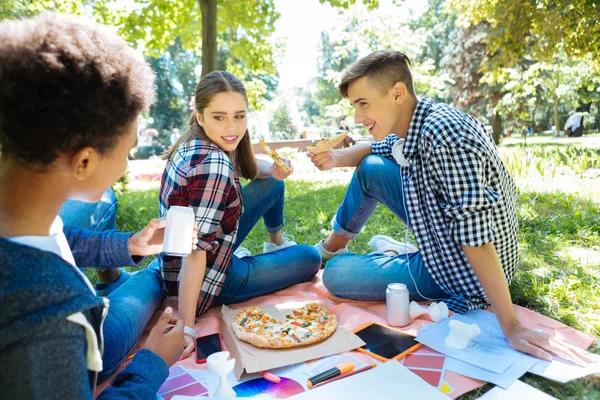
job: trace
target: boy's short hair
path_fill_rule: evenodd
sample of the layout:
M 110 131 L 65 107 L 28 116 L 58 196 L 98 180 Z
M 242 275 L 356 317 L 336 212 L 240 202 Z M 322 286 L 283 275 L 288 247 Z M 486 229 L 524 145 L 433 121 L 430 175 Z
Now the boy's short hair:
M 372 53 L 355 62 L 344 74 L 338 88 L 342 97 L 348 98 L 348 85 L 364 76 L 368 77 L 380 92 L 384 94 L 398 82 L 403 82 L 406 86 L 409 93 L 414 95 L 414 91 L 411 73 L 409 67 L 411 63 L 408 57 L 403 53 L 398 51 L 384 50 L 380 50 Z
M 54 13 L 44 13 L 34 18 L 17 21 L 4 21 L 0 23 L 0 143 L 1 151 L 21 161 L 45 166 L 51 163 L 61 154 L 71 154 L 84 147 L 91 146 L 103 154 L 111 151 L 118 143 L 118 137 L 124 134 L 129 123 L 133 122 L 140 112 L 148 109 L 154 98 L 154 74 L 142 55 L 130 48 L 124 40 L 106 28 L 86 19 Z

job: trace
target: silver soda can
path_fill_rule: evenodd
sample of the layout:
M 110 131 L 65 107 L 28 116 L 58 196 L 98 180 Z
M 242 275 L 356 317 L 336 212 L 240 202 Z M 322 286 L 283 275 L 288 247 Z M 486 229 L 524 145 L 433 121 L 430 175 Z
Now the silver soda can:
M 186 256 L 190 254 L 192 250 L 192 245 L 194 225 L 195 215 L 193 209 L 189 207 L 172 206 L 167 210 L 166 221 L 167 222 L 164 234 L 164 238 L 163 251 L 165 255 L 176 256 Z
M 405 326 L 410 323 L 409 302 L 409 292 L 407 286 L 401 283 L 392 283 L 388 285 L 386 292 L 386 301 L 387 321 L 390 326 Z

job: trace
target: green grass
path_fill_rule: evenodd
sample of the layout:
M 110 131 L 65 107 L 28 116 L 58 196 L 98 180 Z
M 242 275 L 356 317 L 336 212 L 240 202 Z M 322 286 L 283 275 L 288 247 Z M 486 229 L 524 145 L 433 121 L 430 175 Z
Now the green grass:
M 514 303 L 536 311 L 596 337 L 600 337 L 600 258 L 584 264 L 570 255 L 569 249 L 579 248 L 600 250 L 600 203 L 572 194 L 558 192 L 518 192 L 519 238 L 521 253 L 521 264 L 510 287 Z M 286 185 L 285 232 L 294 235 L 298 243 L 314 244 L 327 235 L 331 229 L 330 223 L 344 195 L 347 186 L 328 182 L 288 181 Z M 125 231 L 137 231 L 158 214 L 158 189 L 142 191 L 126 191 L 119 196 L 118 229 Z M 582 379 L 564 385 L 555 383 L 528 373 L 522 380 L 559 399 L 600 399 L 600 384 L 594 378 Z M 367 242 L 375 234 L 384 234 L 399 238 L 404 238 L 404 225 L 386 208 L 379 206 L 357 239 L 349 243 L 350 251 L 361 253 L 370 251 Z M 262 244 L 267 236 L 264 226 L 259 222 L 243 244 L 255 254 L 262 252 Z M 488 384 L 474 392 L 464 395 L 460 399 L 474 399 L 494 386 Z M 598 179 L 590 179 L 589 185 L 598 184 Z

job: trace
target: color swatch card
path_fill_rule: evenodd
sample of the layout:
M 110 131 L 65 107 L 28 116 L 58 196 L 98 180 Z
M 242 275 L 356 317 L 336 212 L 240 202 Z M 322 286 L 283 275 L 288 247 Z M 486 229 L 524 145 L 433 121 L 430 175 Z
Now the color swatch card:
M 408 355 L 401 360 L 402 364 L 412 372 L 431 385 L 439 390 L 443 394 L 447 395 L 454 392 L 454 388 L 444 379 L 445 372 L 446 370 L 445 365 L 447 357 L 439 353 L 434 353 L 431 351 L 426 351 L 422 348 Z
M 169 368 L 169 375 L 167 379 L 159 389 L 158 392 L 159 398 L 165 400 L 171 400 L 175 395 L 192 396 L 203 396 L 208 395 L 208 390 L 205 385 L 202 384 L 184 368 L 178 365 Z
M 244 374 L 241 381 L 236 380 L 235 371 L 232 371 L 227 377 L 228 382 L 236 393 L 237 397 L 272 399 L 286 398 L 303 392 L 307 390 L 305 372 L 307 368 L 306 362 L 294 365 L 270 370 L 269 372 L 281 378 L 280 382 L 276 384 L 271 382 L 256 374 Z
M 272 383 L 261 377 L 249 380 L 241 383 L 233 387 L 237 397 L 247 397 L 251 398 L 257 396 L 262 398 L 275 399 L 286 398 L 306 391 L 300 383 L 290 378 L 282 377 L 280 383 Z

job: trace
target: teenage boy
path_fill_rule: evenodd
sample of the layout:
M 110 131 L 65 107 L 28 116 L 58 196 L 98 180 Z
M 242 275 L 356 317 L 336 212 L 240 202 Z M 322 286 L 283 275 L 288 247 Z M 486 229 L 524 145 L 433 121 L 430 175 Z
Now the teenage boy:
M 93 23 L 70 16 L 47 13 L 33 19 L 0 22 L 0 290 L 0 385 L 3 397 L 19 399 L 92 399 L 97 381 L 109 378 L 134 346 L 164 295 L 162 280 L 158 269 L 147 269 L 138 273 L 104 299 L 96 297 L 91 284 L 76 266 L 87 265 L 106 268 L 138 264 L 142 257 L 162 251 L 164 221 L 153 220 L 141 231 L 132 235 L 115 231 L 95 232 L 63 226 L 58 212 L 68 198 L 98 203 L 104 191 L 126 171 L 128 153 L 136 143 L 138 114 L 149 107 L 153 99 L 154 75 L 145 60 L 116 35 Z M 168 308 L 152 331 L 145 345 L 99 398 L 155 398 L 157 390 L 168 375 L 168 369 L 181 355 L 184 345 L 182 321 L 174 321 Z
M 383 301 L 388 283 L 401 282 L 408 286 L 412 300 L 444 300 L 453 311 L 459 312 L 492 306 L 511 347 L 540 358 L 551 359 L 550 352 L 579 363 L 592 359 L 589 354 L 549 335 L 525 328 L 516 318 L 508 288 L 519 260 L 516 211 L 516 187 L 500 158 L 490 135 L 481 123 L 471 116 L 445 104 L 437 104 L 428 97 L 416 99 L 407 56 L 397 51 L 377 51 L 357 61 L 343 76 L 339 88 L 341 95 L 349 100 L 355 111 L 355 122 L 366 127 L 376 142 L 309 156 L 318 169 L 325 170 L 335 167 L 357 166 L 345 197 L 332 222 L 333 232 L 315 246 L 327 262 L 323 275 L 323 283 L 336 296 L 360 300 Z M 419 250 L 382 235 L 377 235 L 369 242 L 376 252 L 366 255 L 349 254 L 346 243 L 356 237 L 378 204 L 384 204 L 413 231 Z

